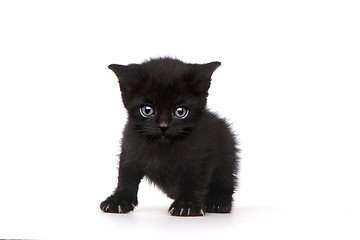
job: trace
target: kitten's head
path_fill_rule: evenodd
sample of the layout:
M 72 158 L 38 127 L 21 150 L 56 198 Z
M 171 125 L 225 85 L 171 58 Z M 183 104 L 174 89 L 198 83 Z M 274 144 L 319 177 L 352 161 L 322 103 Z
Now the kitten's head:
M 179 60 L 168 58 L 151 59 L 141 64 L 131 64 L 126 66 L 114 64 L 108 66 L 118 77 L 124 105 L 129 114 L 129 123 L 133 126 L 140 135 L 150 139 L 163 139 L 172 140 L 185 137 L 190 134 L 206 105 L 206 100 L 210 83 L 211 77 L 216 68 L 220 66 L 221 62 L 213 62 L 206 64 L 187 64 Z

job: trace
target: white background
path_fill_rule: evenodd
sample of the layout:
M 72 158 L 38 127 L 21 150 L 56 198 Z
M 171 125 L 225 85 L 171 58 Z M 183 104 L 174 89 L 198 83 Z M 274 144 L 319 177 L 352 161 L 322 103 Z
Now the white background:
M 263 1 L 183 1 L 1 1 L 0 8 L 0 238 L 75 239 L 117 239 L 129 237 L 138 237 L 175 239 L 195 235 L 203 238 L 207 236 L 229 236 L 244 239 L 360 239 L 359 175 L 360 155 L 360 86 L 360 5 L 358 1 L 341 0 Z M 242 155 L 239 190 L 236 194 L 234 212 L 229 215 L 208 214 L 203 218 L 178 218 L 169 216 L 166 211 L 172 202 L 156 189 L 145 182 L 140 185 L 138 209 L 127 215 L 105 214 L 99 210 L 99 203 L 109 195 L 116 185 L 119 141 L 126 116 L 121 100 L 116 77 L 107 67 L 111 63 L 125 64 L 138 63 L 148 58 L 166 55 L 176 57 L 190 63 L 221 61 L 223 65 L 214 73 L 209 99 L 209 108 L 230 119 L 241 143 Z

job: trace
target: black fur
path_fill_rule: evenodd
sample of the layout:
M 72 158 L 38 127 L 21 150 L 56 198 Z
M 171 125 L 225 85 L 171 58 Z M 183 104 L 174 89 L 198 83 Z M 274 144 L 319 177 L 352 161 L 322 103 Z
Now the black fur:
M 206 100 L 212 74 L 221 64 L 217 62 L 205 64 L 187 64 L 175 59 L 167 58 L 158 58 L 139 64 L 132 64 L 125 66 L 113 64 L 108 67 L 118 76 L 123 102 L 128 112 L 128 120 L 123 133 L 119 167 L 118 185 L 113 194 L 101 203 L 100 207 L 104 212 L 121 213 L 126 213 L 133 210 L 138 203 L 137 196 L 138 186 L 141 180 L 145 176 L 160 188 L 171 198 L 175 200 L 169 208 L 169 214 L 177 216 L 202 216 L 204 212 L 227 213 L 231 211 L 234 190 L 236 186 L 237 162 L 237 150 L 235 137 L 231 132 L 226 121 L 206 109 Z M 189 110 L 187 116 L 181 120 L 174 113 L 178 107 L 184 107 Z M 144 117 L 139 109 L 145 106 L 149 106 L 146 112 L 151 113 L 150 108 L 154 110 L 153 115 Z M 179 113 L 184 114 L 184 109 L 180 109 Z

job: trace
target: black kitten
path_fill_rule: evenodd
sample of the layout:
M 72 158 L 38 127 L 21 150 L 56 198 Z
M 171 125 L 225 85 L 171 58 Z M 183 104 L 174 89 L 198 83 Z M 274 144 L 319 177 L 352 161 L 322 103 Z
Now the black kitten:
M 145 176 L 154 183 L 170 197 L 175 200 L 169 208 L 169 214 L 177 216 L 202 216 L 205 212 L 218 213 L 230 213 L 232 205 L 232 197 L 236 184 L 237 162 L 237 150 L 235 138 L 225 120 L 221 119 L 206 109 L 207 98 L 211 77 L 216 68 L 220 66 L 221 62 L 213 62 L 206 64 L 187 64 L 175 59 L 167 58 L 151 59 L 141 64 L 131 64 L 126 66 L 113 64 L 108 66 L 118 77 L 124 105 L 128 112 L 128 120 L 123 133 L 119 167 L 118 185 L 113 194 L 101 203 L 100 207 L 104 212 L 121 213 L 126 213 L 133 210 L 138 203 L 137 196 L 138 186 L 141 180 Z

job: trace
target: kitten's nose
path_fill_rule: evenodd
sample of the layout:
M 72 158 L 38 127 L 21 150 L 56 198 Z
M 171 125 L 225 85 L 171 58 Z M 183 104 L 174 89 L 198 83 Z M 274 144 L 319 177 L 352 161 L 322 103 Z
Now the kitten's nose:
M 170 127 L 166 124 L 163 124 L 163 123 L 159 125 L 159 129 L 163 132 L 161 133 L 165 133 L 165 131 Z

